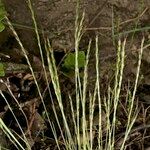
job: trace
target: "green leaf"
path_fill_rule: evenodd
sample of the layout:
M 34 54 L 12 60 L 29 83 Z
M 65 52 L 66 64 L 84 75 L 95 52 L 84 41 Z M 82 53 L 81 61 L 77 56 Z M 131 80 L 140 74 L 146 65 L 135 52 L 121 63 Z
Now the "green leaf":
M 2 32 L 5 28 L 4 24 L 0 22 L 0 32 Z
M 63 67 L 67 68 L 68 69 L 74 69 L 75 67 L 75 53 L 69 53 L 65 59 L 64 62 Z M 79 51 L 78 54 L 78 65 L 79 69 L 84 67 L 85 63 L 85 55 L 84 51 Z
M 5 15 L 1 14 L 0 15 L 0 23 L 5 17 Z
M 2 20 L 5 18 L 6 14 L 5 8 L 1 0 L 0 1 L 0 32 L 2 32 L 5 28 L 4 24 L 3 24 Z
M 1 62 L 0 65 L 0 77 L 5 76 L 4 66 Z

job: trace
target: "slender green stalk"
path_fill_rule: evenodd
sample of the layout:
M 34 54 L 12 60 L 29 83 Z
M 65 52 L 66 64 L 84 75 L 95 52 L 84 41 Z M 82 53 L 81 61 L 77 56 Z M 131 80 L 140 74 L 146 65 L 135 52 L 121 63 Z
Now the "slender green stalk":
M 48 88 L 49 94 L 51 94 L 49 86 L 48 75 L 46 70 L 44 61 L 43 52 L 41 45 L 41 42 L 38 29 L 37 22 L 36 21 L 34 12 L 32 6 L 31 0 L 28 0 L 28 5 L 31 12 L 32 19 L 34 24 L 35 31 L 37 39 L 37 43 L 38 45 L 41 58 L 43 70 L 44 70 L 44 74 Z M 48 119 L 50 124 L 52 124 L 50 122 L 50 118 L 49 118 L 47 110 L 45 105 L 41 94 L 40 89 L 39 90 L 39 94 L 41 95 L 40 98 L 42 98 L 44 109 L 45 109 L 46 115 Z
M 16 116 L 13 111 L 6 98 L 0 89 L 0 93 L 1 95 L 4 99 L 6 103 L 14 118 L 23 136 L 25 144 L 26 144 L 28 150 L 31 150 L 31 148 L 27 139 L 20 124 Z M 14 140 L 14 136 L 11 135 L 11 132 L 9 132 L 9 134 Z M 15 140 L 17 143 L 17 144 L 19 143 Z M 1 123 L 2 123 L 2 122 L 1 121 Z M 4 124 L 3 123 L 3 125 L 4 125 Z M 5 127 L 5 129 L 6 129 L 6 128 Z M 8 132 L 8 129 L 7 130 Z
M 11 132 L 0 117 L 0 127 L 5 133 L 15 146 L 16 148 L 18 148 L 18 145 L 21 150 L 26 150 L 23 147 L 20 143 L 16 138 Z M 15 140 L 13 141 L 13 140 Z M 17 143 L 15 144 L 15 143 Z M 17 144 L 17 145 L 16 145 Z
M 117 53 L 118 57 L 116 69 L 115 89 L 114 102 L 114 109 L 113 107 L 114 111 L 113 116 L 112 131 L 112 143 L 111 147 L 114 148 L 115 137 L 115 133 L 116 119 L 118 103 L 120 95 L 121 86 L 122 84 L 123 72 L 124 66 L 125 52 L 125 48 L 126 40 L 124 40 L 123 45 L 121 45 L 121 41 L 120 40 L 118 46 L 118 51 Z
M 114 35 L 114 37 L 122 37 L 120 36 L 126 35 L 132 33 L 139 32 L 146 31 L 150 30 L 150 26 L 146 26 L 148 27 L 137 28 L 132 30 L 122 32 L 118 34 Z
M 47 52 L 48 66 L 51 77 L 51 78 L 53 85 L 56 97 L 57 97 L 58 105 L 59 103 L 59 108 L 60 108 L 64 123 L 65 129 L 67 130 L 65 130 L 67 135 L 67 139 L 68 139 L 70 144 L 68 145 L 71 147 L 73 146 L 74 148 L 73 142 L 72 135 L 71 135 L 69 127 L 67 122 L 66 117 L 64 113 L 64 110 L 62 100 L 60 88 L 58 76 L 57 69 L 55 62 L 54 55 L 53 56 L 53 51 L 50 45 L 50 43 L 48 40 L 48 46 L 49 48 Z
M 9 84 L 9 80 L 8 83 L 3 81 L 2 82 L 7 88 L 10 94 L 13 98 L 18 106 L 19 109 L 22 113 L 26 121 L 27 127 L 29 127 L 28 120 L 26 115 L 23 110 L 18 101 L 11 90 Z
M 18 35 L 12 25 L 8 18 L 6 16 L 6 19 L 10 28 L 12 31 L 15 37 L 18 42 L 18 43 L 20 46 L 23 53 L 25 57 L 29 67 L 34 80 L 35 84 L 37 88 L 38 93 L 39 95 L 44 108 L 44 110 L 46 114 L 46 116 L 50 125 L 51 129 L 53 129 L 53 127 L 47 111 L 46 106 L 44 102 L 44 100 L 42 96 L 42 94 L 40 90 L 40 88 L 37 81 L 32 67 L 26 51 L 23 45 L 18 36 Z M 57 140 L 56 138 L 55 140 Z
M 80 122 L 79 124 L 80 120 L 79 122 L 80 106 L 80 99 L 82 99 L 82 95 L 81 84 L 79 72 L 78 61 L 78 57 L 79 45 L 82 35 L 83 24 L 84 16 L 85 15 L 83 12 L 83 15 L 80 21 L 79 20 L 79 1 L 77 1 L 76 12 L 75 30 L 75 83 L 76 99 L 76 104 L 77 120 L 77 138 L 78 148 L 81 149 L 80 134 Z
M 89 99 L 90 103 L 89 108 L 89 121 L 90 135 L 90 149 L 93 149 L 93 137 L 94 139 L 93 134 L 93 118 L 94 114 L 93 116 L 94 112 L 94 107 L 93 102 L 93 98 L 91 94 L 89 94 Z
M 99 77 L 100 75 L 100 71 L 98 70 L 100 70 L 99 66 L 100 68 L 99 64 L 100 66 L 99 61 L 99 50 L 98 45 L 99 41 L 98 43 L 98 37 L 96 37 L 96 54 L 95 52 L 96 60 L 96 77 L 97 91 L 98 100 L 99 110 L 99 127 L 98 134 L 99 132 L 98 137 L 98 145 L 99 149 L 102 149 L 102 108 L 101 104 L 102 102 L 101 103 L 100 88 L 100 81 Z
M 122 142 L 121 150 L 125 149 L 124 148 L 125 142 L 127 139 L 133 125 L 135 121 L 138 114 L 136 110 L 135 113 L 136 111 L 135 116 L 134 114 L 132 118 L 132 116 L 134 103 L 136 91 L 137 89 L 138 82 L 140 71 L 140 69 L 142 57 L 143 51 L 144 39 L 143 37 L 141 44 L 141 48 L 139 54 L 138 64 L 137 68 L 136 77 L 135 81 L 134 88 L 131 100 L 131 103 L 129 111 L 128 120 L 127 124 L 126 131 L 123 143 Z
M 106 116 L 106 137 L 105 141 L 106 139 L 105 144 L 105 148 L 103 149 L 108 150 L 109 150 L 109 145 L 111 145 L 111 129 L 110 116 L 111 110 L 110 112 L 111 108 L 111 93 L 110 86 L 108 86 L 107 98 L 105 97 L 104 96 L 104 101 Z

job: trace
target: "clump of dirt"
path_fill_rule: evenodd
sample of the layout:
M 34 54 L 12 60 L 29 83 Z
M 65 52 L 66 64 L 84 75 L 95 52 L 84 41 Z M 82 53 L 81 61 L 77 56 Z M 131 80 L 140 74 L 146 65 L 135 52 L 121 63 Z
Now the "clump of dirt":
M 138 56 L 140 50 L 142 37 L 145 37 L 144 51 L 141 72 L 141 76 L 143 76 L 140 81 L 137 96 L 142 101 L 143 108 L 143 110 L 146 110 L 148 104 L 149 94 L 147 91 L 150 85 L 149 74 L 149 66 L 150 64 L 149 59 L 150 33 L 148 29 L 150 17 L 150 4 L 149 0 L 139 0 L 135 1 L 131 0 L 121 0 L 123 1 L 115 0 L 80 0 L 80 18 L 84 10 L 85 14 L 83 32 L 83 37 L 79 48 L 86 51 L 89 40 L 93 39 L 90 55 L 89 72 L 89 91 L 94 90 L 95 76 L 96 72 L 95 67 L 95 36 L 98 35 L 99 39 L 99 56 L 101 67 L 101 73 L 100 73 L 103 89 L 105 89 L 107 84 L 111 82 L 109 77 L 113 77 L 114 71 L 114 66 L 116 59 L 117 43 L 119 38 L 123 41 L 125 37 L 127 39 L 126 50 L 126 64 L 124 72 L 124 85 L 130 80 L 133 84 L 135 79 Z M 58 0 L 57 1 L 51 0 L 32 0 L 32 4 L 40 35 L 42 48 L 44 49 L 44 37 L 47 37 L 50 41 L 53 48 L 57 64 L 59 64 L 66 53 L 74 50 L 74 37 L 76 13 L 76 1 Z M 41 148 L 46 149 L 50 144 L 53 148 L 55 142 L 49 138 L 54 138 L 49 128 L 47 120 L 44 120 L 43 111 L 43 107 L 39 99 L 37 92 L 32 92 L 35 87 L 33 80 L 28 73 L 14 74 L 13 72 L 9 78 L 11 88 L 17 90 L 13 92 L 17 99 L 19 99 L 23 109 L 28 117 L 27 118 L 29 125 L 27 125 L 25 120 L 22 121 L 24 129 L 31 142 L 33 149 L 39 149 Z M 18 34 L 29 56 L 31 61 L 35 68 L 40 68 L 36 70 L 36 73 L 40 87 L 42 91 L 45 102 L 48 107 L 49 112 L 53 112 L 53 108 L 47 104 L 49 101 L 49 96 L 47 93 L 47 89 L 45 81 L 42 76 L 41 71 L 41 63 L 35 31 L 31 13 L 26 0 L 14 0 L 16 1 L 5 0 L 4 2 L 9 18 Z M 26 61 L 17 42 L 8 27 L 7 29 L 0 34 L 0 51 L 11 58 L 0 58 L 6 62 L 10 61 L 14 63 L 21 63 L 26 64 Z M 64 101 L 65 113 L 68 114 L 69 106 L 67 96 L 68 98 L 68 91 L 74 95 L 74 83 L 71 79 L 66 77 L 62 74 L 60 74 L 61 80 L 61 85 Z M 4 121 L 10 114 L 6 105 L 1 108 L 1 112 L 6 111 L 3 115 Z M 118 133 L 122 131 L 125 124 L 125 119 L 124 114 L 120 114 L 120 119 L 122 116 L 122 126 L 119 128 Z M 7 119 L 6 121 L 7 125 L 15 130 L 17 125 L 14 122 L 13 127 Z M 23 118 L 19 114 L 19 110 L 15 109 L 16 106 L 12 106 L 18 117 Z M 42 139 L 42 131 L 47 137 L 43 143 Z M 138 130 L 141 140 L 144 131 Z M 56 121 L 53 113 L 50 114 L 51 119 Z M 138 141 L 132 147 L 140 147 Z M 145 140 L 145 146 L 150 146 L 148 143 L 149 140 Z M 143 124 L 143 121 L 139 120 L 138 119 L 137 124 Z M 140 112 L 139 119 L 142 118 L 142 112 Z M 12 99 L 8 98 L 11 104 L 13 104 Z M 6 95 L 9 96 L 8 92 L 5 87 Z M 58 107 L 58 103 L 54 101 L 55 105 Z M 142 93 L 146 98 L 143 99 Z M 60 112 L 59 107 L 56 111 Z M 143 105 L 143 101 L 147 102 Z M 40 137 L 32 141 L 36 137 Z M 55 99 L 54 95 L 51 96 Z M 143 30 L 137 30 L 141 28 Z M 68 115 L 68 121 L 70 116 Z

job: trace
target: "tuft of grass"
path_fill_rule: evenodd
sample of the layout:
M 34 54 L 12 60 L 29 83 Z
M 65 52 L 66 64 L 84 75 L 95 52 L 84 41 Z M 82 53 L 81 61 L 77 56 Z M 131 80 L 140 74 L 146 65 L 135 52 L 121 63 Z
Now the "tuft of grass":
M 88 85 L 88 71 L 89 57 L 91 46 L 92 41 L 89 41 L 84 67 L 84 75 L 82 80 L 79 73 L 79 63 L 78 59 L 79 55 L 79 48 L 80 42 L 82 38 L 83 30 L 84 12 L 81 18 L 79 16 L 79 5 L 77 5 L 75 27 L 75 69 L 74 73 L 75 87 L 75 98 L 71 97 L 71 93 L 68 94 L 70 106 L 71 113 L 72 117 L 73 127 L 70 127 L 64 109 L 61 89 L 59 81 L 60 81 L 57 68 L 55 61 L 53 49 L 50 44 L 49 39 L 45 39 L 45 50 L 47 54 L 47 61 L 48 65 L 49 73 L 47 74 L 43 56 L 43 50 L 41 44 L 40 38 L 34 13 L 31 2 L 32 1 L 28 0 L 29 9 L 30 9 L 32 17 L 37 38 L 37 44 L 38 44 L 41 57 L 43 70 L 47 85 L 50 98 L 50 102 L 52 106 L 56 120 L 61 136 L 64 146 L 66 150 L 90 150 L 94 149 L 103 150 L 111 150 L 115 149 L 115 136 L 117 125 L 117 114 L 119 103 L 121 99 L 121 93 L 123 77 L 123 73 L 125 64 L 125 54 L 126 38 L 122 43 L 119 39 L 118 43 L 116 64 L 114 84 L 113 86 L 108 85 L 108 90 L 106 95 L 102 95 L 100 87 L 101 82 L 100 77 L 99 47 L 98 46 L 99 42 L 98 40 L 98 36 L 96 36 L 95 41 L 95 58 L 96 62 L 95 65 L 96 71 L 94 92 L 90 93 L 87 89 Z M 138 110 L 136 106 L 134 109 L 135 95 L 137 87 L 139 76 L 141 62 L 143 50 L 144 40 L 143 38 L 141 45 L 134 88 L 133 93 L 128 89 L 126 99 L 127 103 L 129 103 L 128 108 L 127 114 L 128 118 L 126 128 L 125 135 L 121 144 L 120 149 L 123 150 L 126 148 L 126 142 L 138 114 Z M 18 136 L 11 131 L 4 123 L 0 118 L 0 127 L 17 149 L 30 150 L 32 147 L 22 128 L 19 123 L 11 107 L 1 91 L 0 90 L 0 94 L 3 96 L 19 127 L 22 132 L 22 136 Z M 23 45 L 11 23 L 7 17 L 6 18 L 8 24 L 20 46 L 22 51 L 23 52 L 28 64 L 39 94 L 48 121 L 54 136 L 56 144 L 58 149 L 61 150 L 61 146 L 56 132 L 56 128 L 53 122 L 49 116 L 46 106 L 31 64 L 29 60 L 28 56 Z M 63 122 L 62 126 L 58 117 L 58 113 L 55 107 L 52 96 L 48 78 L 49 74 L 50 75 L 57 101 L 60 109 Z M 98 127 L 95 131 L 94 116 L 96 101 L 98 101 Z M 18 139 L 21 139 L 26 144 L 26 148 L 22 146 Z M 104 114 L 106 118 L 105 121 L 105 127 L 103 127 L 103 122 Z M 89 115 L 87 118 L 86 112 L 88 108 Z M 113 114 L 113 118 L 114 119 L 110 120 L 110 115 Z M 86 104 L 89 100 L 89 109 Z M 21 107 L 18 102 L 18 107 L 21 108 Z M 71 129 L 74 129 L 73 135 Z M 10 90 L 11 95 L 15 98 Z M 104 109 L 102 106 L 104 102 Z M 73 102 L 75 101 L 75 107 Z

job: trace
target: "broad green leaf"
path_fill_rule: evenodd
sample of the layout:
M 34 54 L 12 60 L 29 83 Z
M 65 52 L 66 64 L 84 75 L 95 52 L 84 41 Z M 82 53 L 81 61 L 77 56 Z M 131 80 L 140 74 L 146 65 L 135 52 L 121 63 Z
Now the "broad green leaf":
M 0 14 L 0 23 L 5 17 L 5 15 L 4 14 Z
M 63 67 L 64 67 L 68 69 L 74 69 L 75 67 L 75 53 L 69 53 L 64 61 Z M 78 56 L 78 66 L 79 68 L 83 68 L 85 64 L 85 55 L 84 51 L 79 51 Z
M 0 23 L 0 32 L 2 32 L 5 28 L 4 24 L 1 22 Z
M 5 28 L 4 23 L 3 25 L 2 21 L 5 17 L 6 13 L 5 8 L 1 0 L 0 1 L 0 32 L 2 32 Z
M 1 62 L 0 65 L 0 77 L 5 76 L 4 66 Z

